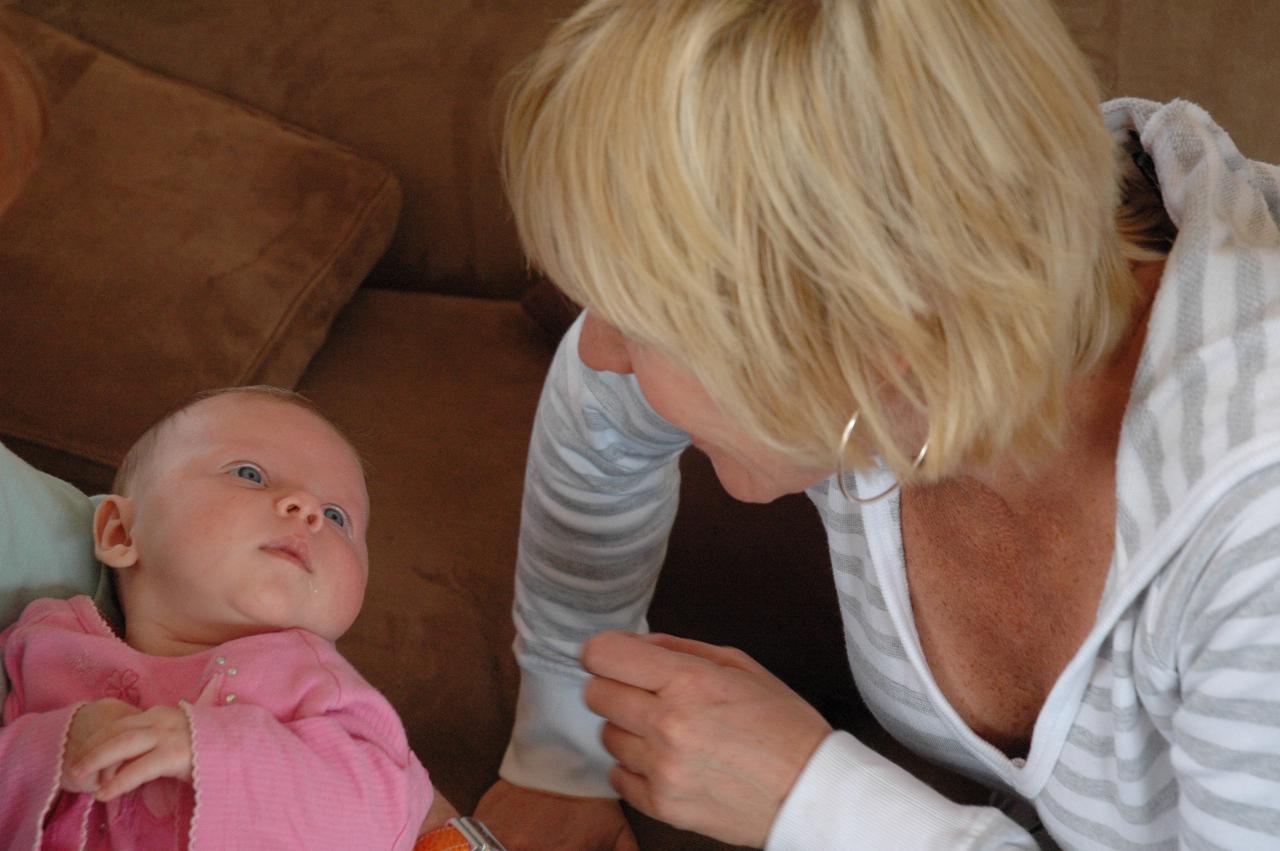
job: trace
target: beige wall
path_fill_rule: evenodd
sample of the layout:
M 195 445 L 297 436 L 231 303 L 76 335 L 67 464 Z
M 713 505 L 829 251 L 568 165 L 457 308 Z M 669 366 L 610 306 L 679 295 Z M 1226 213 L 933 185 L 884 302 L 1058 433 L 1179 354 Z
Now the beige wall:
M 1056 0 L 1065 20 L 1096 68 L 1107 96 L 1130 95 L 1162 100 L 1179 97 L 1199 103 L 1227 130 L 1247 157 L 1280 164 L 1280 15 L 1280 0 Z

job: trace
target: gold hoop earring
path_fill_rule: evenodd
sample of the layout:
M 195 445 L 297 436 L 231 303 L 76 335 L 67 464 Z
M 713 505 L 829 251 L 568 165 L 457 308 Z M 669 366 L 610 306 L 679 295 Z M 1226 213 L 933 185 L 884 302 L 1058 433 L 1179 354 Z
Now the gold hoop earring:
M 893 485 L 880 493 L 868 498 L 861 498 L 849 493 L 844 484 L 845 473 L 843 463 L 849 440 L 857 424 L 861 411 L 855 411 L 843 430 L 838 450 L 836 470 L 836 480 L 841 493 L 850 501 L 864 505 L 877 502 L 891 495 L 899 489 L 902 483 L 901 479 L 897 480 Z M 928 452 L 929 443 L 926 439 L 915 458 L 910 472 L 914 472 L 921 466 Z

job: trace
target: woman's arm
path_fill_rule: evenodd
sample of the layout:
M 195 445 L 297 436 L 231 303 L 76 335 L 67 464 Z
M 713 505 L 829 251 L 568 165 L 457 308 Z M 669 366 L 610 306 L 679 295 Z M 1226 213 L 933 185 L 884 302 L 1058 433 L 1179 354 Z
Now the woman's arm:
M 631 376 L 597 372 L 585 367 L 578 356 L 581 316 L 562 340 L 544 386 L 533 431 L 526 474 L 516 578 L 516 655 L 522 676 L 514 732 L 500 771 L 503 778 L 482 799 L 476 812 L 512 851 L 573 848 L 585 851 L 635 851 L 635 841 L 607 780 L 612 760 L 600 744 L 600 719 L 584 707 L 582 690 L 587 678 L 578 661 L 582 644 L 591 634 L 608 629 L 644 630 L 646 612 L 663 558 L 678 499 L 678 458 L 690 440 L 651 410 Z
M 996 808 L 957 804 L 842 730 L 829 734 L 807 762 L 773 821 L 765 848 L 769 851 L 795 851 L 812 848 L 867 848 L 934 849 L 953 851 L 1033 851 L 1040 846 L 1030 834 Z
M 644 400 L 632 376 L 597 372 L 584 367 L 577 352 L 582 317 L 564 337 L 548 374 L 534 426 L 526 474 L 515 589 L 516 654 L 522 677 L 514 735 L 500 772 L 508 782 L 570 795 L 613 796 L 607 777 L 612 761 L 599 742 L 600 720 L 581 702 L 586 676 L 579 663 L 582 642 L 596 632 L 611 629 L 646 630 L 645 615 L 663 558 L 678 499 L 678 458 L 690 439 L 656 415 Z

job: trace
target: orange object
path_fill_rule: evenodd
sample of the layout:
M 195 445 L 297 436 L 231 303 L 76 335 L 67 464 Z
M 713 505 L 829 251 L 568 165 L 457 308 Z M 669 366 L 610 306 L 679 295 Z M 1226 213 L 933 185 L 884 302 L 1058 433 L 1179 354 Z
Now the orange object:
M 414 851 L 471 851 L 473 844 L 452 824 L 447 824 L 443 827 L 420 836 L 414 847 Z
M 450 818 L 445 825 L 419 837 L 414 847 L 414 851 L 504 851 L 502 846 L 483 824 L 471 818 Z

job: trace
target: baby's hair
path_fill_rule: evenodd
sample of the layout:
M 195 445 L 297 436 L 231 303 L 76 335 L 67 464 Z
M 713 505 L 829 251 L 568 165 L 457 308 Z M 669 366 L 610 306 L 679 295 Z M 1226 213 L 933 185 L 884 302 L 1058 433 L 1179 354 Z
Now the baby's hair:
M 118 469 L 112 484 L 111 493 L 129 496 L 128 489 L 133 486 L 152 454 L 164 429 L 176 418 L 196 405 L 209 399 L 232 394 L 252 395 L 299 407 L 317 416 L 332 428 L 352 449 L 358 461 L 360 456 L 350 441 L 317 407 L 311 400 L 296 391 L 269 385 L 252 385 L 208 390 L 199 392 L 164 415 L 143 433 L 127 452 Z

